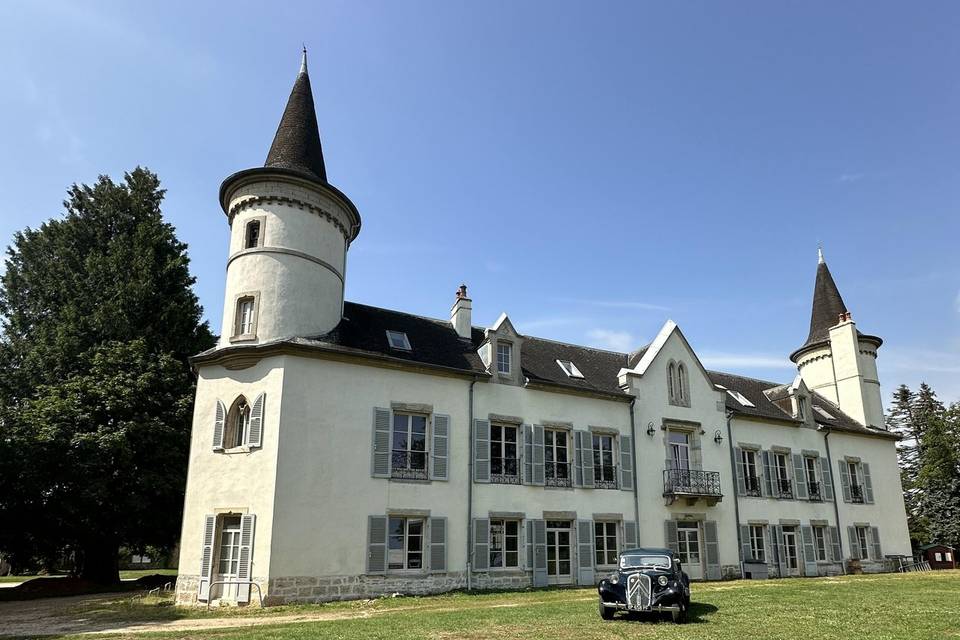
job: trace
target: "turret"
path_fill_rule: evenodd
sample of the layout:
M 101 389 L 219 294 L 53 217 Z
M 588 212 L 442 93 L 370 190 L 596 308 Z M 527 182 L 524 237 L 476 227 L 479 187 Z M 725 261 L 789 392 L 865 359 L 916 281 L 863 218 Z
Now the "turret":
M 220 202 L 231 228 L 224 309 L 220 346 L 263 343 L 285 338 L 323 335 L 336 327 L 342 316 L 347 250 L 360 231 L 360 215 L 349 198 L 328 182 L 304 50 L 301 66 L 264 165 L 238 172 L 225 179 L 220 188 Z
M 809 389 L 823 395 L 846 413 L 865 425 L 884 428 L 884 421 L 880 387 L 876 363 L 877 352 L 883 341 L 878 337 L 859 332 L 842 298 L 821 252 L 819 256 L 809 334 L 805 344 L 792 353 L 790 358 L 798 367 L 801 376 Z

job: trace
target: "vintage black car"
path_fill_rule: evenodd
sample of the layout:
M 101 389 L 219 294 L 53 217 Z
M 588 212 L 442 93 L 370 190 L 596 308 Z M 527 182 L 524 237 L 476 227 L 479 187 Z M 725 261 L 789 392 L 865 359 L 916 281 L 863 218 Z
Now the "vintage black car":
M 689 578 L 682 570 L 678 556 L 667 548 L 637 548 L 625 550 L 618 556 L 618 569 L 599 583 L 599 615 L 606 620 L 612 619 L 617 611 L 629 613 L 669 613 L 673 621 L 679 623 L 685 622 L 690 603 L 690 593 Z

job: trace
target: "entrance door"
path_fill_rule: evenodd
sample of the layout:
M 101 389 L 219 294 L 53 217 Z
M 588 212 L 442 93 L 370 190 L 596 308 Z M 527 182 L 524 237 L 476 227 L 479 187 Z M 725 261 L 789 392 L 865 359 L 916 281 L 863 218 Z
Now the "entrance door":
M 704 575 L 703 564 L 703 558 L 701 550 L 701 539 L 699 523 L 695 522 L 678 522 L 678 553 L 683 568 L 691 579 L 703 579 Z
M 232 581 L 238 579 L 239 556 L 241 527 L 241 516 L 226 516 L 222 518 L 218 552 L 217 569 L 215 580 L 220 581 Z M 236 599 L 238 592 L 238 585 L 225 584 L 216 586 L 221 598 Z
M 800 576 L 800 565 L 798 553 L 797 532 L 795 528 L 785 528 L 783 530 L 783 545 L 788 576 Z
M 573 582 L 571 560 L 571 523 L 567 521 L 547 521 L 546 525 L 547 543 L 547 563 L 548 583 L 553 584 L 569 584 Z

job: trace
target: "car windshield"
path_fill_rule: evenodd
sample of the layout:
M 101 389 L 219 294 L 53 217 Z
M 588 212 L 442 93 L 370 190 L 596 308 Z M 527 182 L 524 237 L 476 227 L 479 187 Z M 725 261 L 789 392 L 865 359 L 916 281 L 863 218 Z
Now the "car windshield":
M 619 568 L 642 567 L 647 567 L 667 569 L 671 568 L 671 562 L 670 558 L 664 555 L 632 554 L 625 554 L 620 557 Z

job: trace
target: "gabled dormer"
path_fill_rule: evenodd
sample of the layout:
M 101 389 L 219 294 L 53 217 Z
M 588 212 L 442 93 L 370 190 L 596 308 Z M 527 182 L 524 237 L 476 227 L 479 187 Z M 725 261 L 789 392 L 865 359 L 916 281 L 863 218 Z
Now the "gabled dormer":
M 484 331 L 485 339 L 478 352 L 488 372 L 491 376 L 490 382 L 519 386 L 523 386 L 524 380 L 521 364 L 523 338 L 516 330 L 506 313 L 502 313 L 494 325 Z

